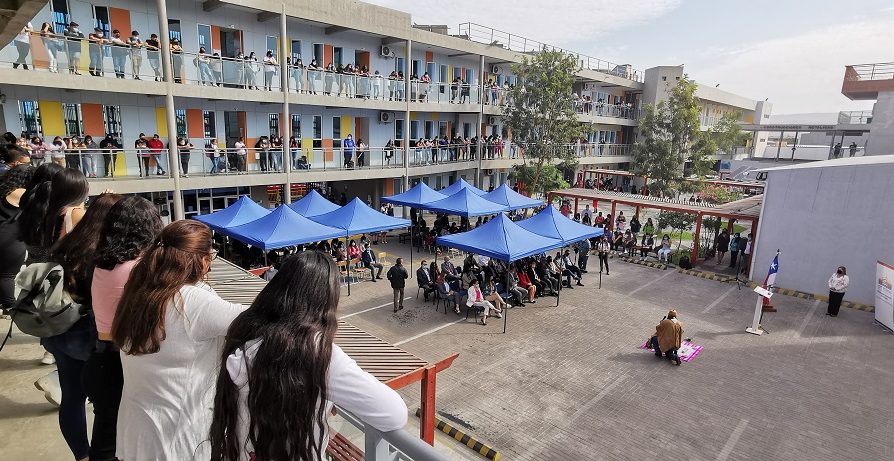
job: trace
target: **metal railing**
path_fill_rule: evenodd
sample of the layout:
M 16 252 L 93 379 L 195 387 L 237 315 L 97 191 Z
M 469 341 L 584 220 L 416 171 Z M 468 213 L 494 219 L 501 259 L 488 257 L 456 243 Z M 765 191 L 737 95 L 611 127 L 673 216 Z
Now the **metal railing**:
M 32 165 L 36 166 L 46 163 L 53 162 L 66 167 L 80 170 L 89 178 L 144 177 L 170 177 L 168 162 L 168 149 L 157 150 L 143 149 L 117 149 L 57 148 L 51 149 L 33 148 L 30 152 Z
M 625 156 L 631 154 L 632 144 L 598 143 L 572 143 L 570 144 L 561 145 L 553 148 L 555 156 L 571 154 L 573 157 L 581 158 L 611 156 Z M 507 143 L 501 148 L 499 144 L 488 144 L 483 146 L 483 160 L 508 159 L 525 159 L 525 145 L 518 145 L 514 143 Z
M 364 461 L 449 461 L 448 457 L 426 443 L 421 439 L 412 435 L 407 431 L 402 429 L 388 432 L 382 432 L 367 424 L 357 417 L 337 406 L 337 413 L 343 420 L 363 433 Z
M 889 62 L 885 63 L 879 63 L 852 65 L 846 66 L 846 72 L 845 76 L 846 80 L 883 80 L 894 79 L 894 62 Z
M 640 117 L 642 110 L 630 104 L 609 104 L 602 102 L 594 102 L 582 99 L 575 102 L 575 109 L 578 113 L 596 116 L 620 118 L 632 120 L 636 120 Z
M 872 123 L 872 111 L 839 111 L 838 124 L 851 124 L 853 125 L 868 124 Z
M 456 36 L 477 42 L 500 47 L 508 50 L 526 54 L 534 54 L 544 49 L 562 52 L 575 57 L 579 61 L 581 68 L 593 70 L 617 76 L 638 82 L 643 82 L 643 72 L 635 69 L 626 64 L 617 64 L 550 45 L 531 39 L 474 23 L 469 22 L 460 24 Z

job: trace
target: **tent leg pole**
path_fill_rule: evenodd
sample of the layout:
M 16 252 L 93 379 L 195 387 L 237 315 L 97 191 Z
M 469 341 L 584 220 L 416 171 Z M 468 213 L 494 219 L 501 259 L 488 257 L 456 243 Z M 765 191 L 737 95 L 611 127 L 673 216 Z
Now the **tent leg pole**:
M 410 253 L 410 263 L 409 278 L 412 278 L 414 264 L 413 259 L 414 234 L 414 227 L 416 226 L 411 223 L 411 230 Z
M 352 295 L 351 294 L 351 263 L 350 259 L 346 255 L 346 272 L 347 286 L 348 296 Z M 345 246 L 347 252 L 347 248 L 348 236 L 346 230 Z
M 505 334 L 507 329 L 508 315 L 508 313 L 509 309 L 504 309 L 504 313 L 503 318 L 504 322 L 503 329 L 503 334 Z M 505 280 L 507 293 L 509 289 L 509 269 L 507 266 L 506 278 Z M 499 292 L 498 295 L 499 297 Z

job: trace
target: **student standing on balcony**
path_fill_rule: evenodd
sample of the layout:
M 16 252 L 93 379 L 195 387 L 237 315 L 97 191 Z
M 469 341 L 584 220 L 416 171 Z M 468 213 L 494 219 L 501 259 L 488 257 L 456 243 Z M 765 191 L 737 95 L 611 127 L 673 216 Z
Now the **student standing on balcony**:
M 237 168 L 240 173 L 245 173 L 247 170 L 247 147 L 242 136 L 233 144 L 235 149 L 237 157 Z
M 357 147 L 357 168 L 361 168 L 365 166 L 365 157 L 368 146 L 364 142 L 362 138 L 358 138 Z
M 304 89 L 305 67 L 301 58 L 299 57 L 292 65 L 292 77 L 295 82 L 295 90 L 299 93 L 303 93 Z
M 271 145 L 270 166 L 273 171 L 282 171 L 283 151 L 284 147 L 283 145 L 282 138 L 278 136 L 272 136 L 270 141 Z
M 188 178 L 188 168 L 191 155 L 191 149 L 193 149 L 194 145 L 188 141 L 188 139 L 182 137 L 178 137 L 176 147 L 180 158 L 181 166 L 180 176 Z M 160 173 L 164 175 L 164 172 Z
M 111 50 L 114 71 L 117 78 L 125 79 L 125 73 L 124 69 L 126 64 L 126 60 L 129 53 L 128 45 L 121 37 L 121 32 L 116 28 L 112 33 L 112 37 L 107 41 L 112 45 Z
M 221 57 L 219 53 L 215 52 L 211 58 L 210 61 L 211 70 L 213 74 L 214 78 L 213 84 L 219 87 L 223 85 L 223 62 Z
M 29 21 L 15 37 L 13 42 L 18 54 L 17 60 L 13 64 L 13 68 L 18 68 L 21 64 L 24 70 L 30 70 L 26 59 L 30 51 L 30 41 L 33 28 Z
M 170 40 L 170 50 L 172 61 L 174 83 L 183 83 L 183 58 L 182 56 L 183 50 L 179 41 L 177 40 Z
M 227 332 L 216 390 L 210 436 L 211 460 L 323 459 L 329 436 L 326 418 L 336 404 L 382 432 L 398 430 L 406 426 L 407 409 L 399 394 L 363 370 L 333 342 L 337 327 L 336 314 L 339 298 L 338 269 L 326 254 L 309 250 L 287 259 L 277 275 L 261 293 L 249 309 L 235 319 Z M 274 363 L 287 364 L 276 373 L 270 373 Z M 264 399 L 253 398 L 256 392 L 263 392 Z
M 348 134 L 344 140 L 342 144 L 344 161 L 344 168 L 353 168 L 354 164 L 353 159 L 354 150 L 356 146 L 353 139 L 351 134 Z
M 147 50 L 147 57 L 154 74 L 156 83 L 162 79 L 160 56 L 160 43 L 157 34 L 151 34 L 149 39 L 145 43 Z
M 57 55 L 58 51 L 62 49 L 62 44 L 58 38 L 58 35 L 54 32 L 52 24 L 44 22 L 41 27 L 40 34 L 42 42 L 48 53 L 49 62 L 48 65 L 48 70 L 54 73 L 58 73 L 58 64 Z
M 139 74 L 140 75 L 142 59 L 142 53 L 141 48 L 143 47 L 143 43 L 139 37 L 139 31 L 134 30 L 129 38 L 128 37 L 127 43 L 130 48 L 130 55 L 132 67 L 132 74 L 134 79 L 140 80 Z
M 102 45 L 107 42 L 100 28 L 96 27 L 93 32 L 88 35 L 89 73 L 93 76 L 102 76 L 103 67 L 102 58 Z
M 161 166 L 161 154 L 165 144 L 161 140 L 159 134 L 154 134 L 152 139 L 148 140 L 147 145 L 150 151 L 151 156 L 154 160 L 156 164 L 156 175 L 163 175 L 164 171 Z M 145 169 L 146 177 L 150 176 L 148 157 L 145 160 Z M 186 163 L 188 163 L 189 156 L 187 152 L 186 160 L 187 159 Z M 186 167 L 182 173 L 186 174 Z
M 204 47 L 200 47 L 199 51 L 196 58 L 196 62 L 199 73 L 199 81 L 201 85 L 209 85 L 214 86 L 214 77 L 211 70 L 210 63 L 211 65 L 211 60 Z
M 331 62 L 327 64 L 324 70 L 324 84 L 323 93 L 327 95 L 331 95 L 333 91 L 333 86 L 335 81 L 336 75 L 336 69 Z
M 66 40 L 69 66 L 69 74 L 81 75 L 79 71 L 80 65 L 80 59 L 82 48 L 81 40 L 84 38 L 84 34 L 79 30 L 79 26 L 76 22 L 71 22 L 63 33 Z
M 273 82 L 276 75 L 278 71 L 279 65 L 271 50 L 267 50 L 264 60 L 265 90 L 271 91 Z
M 85 175 L 90 178 L 96 178 L 96 155 L 99 149 L 97 144 L 89 134 L 84 137 L 83 143 L 85 150 L 82 155 L 81 161 L 80 165 Z

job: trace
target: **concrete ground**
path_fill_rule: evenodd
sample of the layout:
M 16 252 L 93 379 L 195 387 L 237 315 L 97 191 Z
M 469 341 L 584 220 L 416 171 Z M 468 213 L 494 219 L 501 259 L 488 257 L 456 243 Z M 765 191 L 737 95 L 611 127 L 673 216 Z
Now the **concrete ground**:
M 894 379 L 894 336 L 874 323 L 871 313 L 844 309 L 837 318 L 826 317 L 824 304 L 780 295 L 773 298 L 779 312 L 764 315 L 764 324 L 770 334 L 759 337 L 744 333 L 752 318 L 755 295 L 746 288 L 612 260 L 611 275 L 602 275 L 602 288 L 598 289 L 598 261 L 593 257 L 582 287 L 563 291 L 559 308 L 552 298 L 539 298 L 536 304 L 508 311 L 508 332 L 502 335 L 502 321 L 492 318 L 484 327 L 415 299 L 415 281 L 408 282 L 406 308 L 397 314 L 390 312 L 391 293 L 386 280 L 353 284 L 349 298 L 344 291 L 339 315 L 354 325 L 431 362 L 457 352 L 461 353 L 451 368 L 437 375 L 437 404 L 441 417 L 513 460 L 790 459 L 831 460 L 894 460 L 894 401 L 886 384 Z M 42 352 L 34 339 L 18 334 L 0 354 L 0 449 L 3 459 L 66 460 L 71 458 L 56 425 L 56 414 L 31 383 L 51 368 L 37 364 Z M 676 367 L 639 348 L 669 308 L 678 309 L 685 335 L 706 348 L 693 362 Z M 471 451 L 439 435 L 436 445 L 455 459 L 478 459 Z M 419 384 L 400 391 L 412 412 L 420 405 Z M 394 255 L 406 251 L 393 242 L 377 249 Z M 419 422 L 413 420 L 410 430 L 416 433 Z

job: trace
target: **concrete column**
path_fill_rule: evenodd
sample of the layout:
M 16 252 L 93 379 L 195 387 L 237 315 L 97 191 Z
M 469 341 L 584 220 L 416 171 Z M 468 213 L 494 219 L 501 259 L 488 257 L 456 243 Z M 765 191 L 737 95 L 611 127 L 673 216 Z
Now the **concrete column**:
M 404 170 L 403 185 L 403 192 L 409 189 L 409 172 L 408 167 L 409 163 L 410 149 L 409 129 L 411 113 L 410 108 L 410 84 L 412 40 L 407 40 L 405 64 L 406 62 L 405 82 L 405 100 L 406 106 L 403 131 Z
M 285 190 L 283 196 L 283 200 L 285 204 L 291 204 L 291 168 L 292 164 L 291 151 L 289 145 L 292 129 L 289 102 L 289 86 L 290 80 L 289 75 L 290 67 L 286 64 L 288 49 L 287 42 L 288 38 L 287 33 L 287 17 L 285 13 L 285 4 L 283 2 L 280 19 L 280 66 L 281 86 L 283 94 L 282 125 L 284 137 L 282 157 L 284 170 L 286 174 L 286 179 Z
M 180 220 L 185 218 L 185 213 L 180 182 L 180 166 L 179 151 L 176 147 L 177 141 L 177 136 L 175 110 L 172 88 L 173 82 L 173 71 L 171 58 L 168 19 L 166 9 L 166 0 L 156 0 L 159 24 L 160 52 L 166 89 L 165 102 L 166 120 L 169 149 L 168 155 L 169 171 L 174 181 L 173 201 L 174 209 L 173 220 Z
M 784 135 L 784 131 L 779 133 L 781 134 L 780 135 L 777 144 L 777 151 L 775 161 L 778 162 L 779 160 L 781 149 L 781 144 L 783 141 Z
M 484 101 L 484 72 L 485 60 L 484 55 L 480 56 L 479 75 L 479 98 L 478 105 L 479 107 L 477 133 L 478 132 L 476 144 L 477 158 L 478 162 L 476 170 L 476 187 L 482 188 L 482 180 L 481 176 L 482 168 L 482 161 L 483 157 L 482 152 L 482 127 L 484 119 L 483 113 Z

